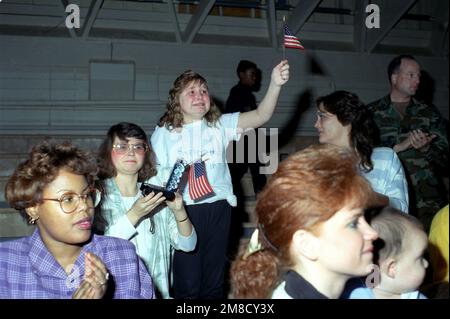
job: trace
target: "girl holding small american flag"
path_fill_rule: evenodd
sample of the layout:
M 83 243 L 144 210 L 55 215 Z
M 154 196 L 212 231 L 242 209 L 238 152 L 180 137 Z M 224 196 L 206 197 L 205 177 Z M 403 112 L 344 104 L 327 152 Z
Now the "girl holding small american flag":
M 214 299 L 223 298 L 223 286 L 231 213 L 231 207 L 236 205 L 236 199 L 234 195 L 226 157 L 226 149 L 229 142 L 240 138 L 242 130 L 260 127 L 271 118 L 282 86 L 289 80 L 289 65 L 286 59 L 273 68 L 269 87 L 264 98 L 255 110 L 243 113 L 221 114 L 218 108 L 211 99 L 206 80 L 200 75 L 190 70 L 184 72 L 176 79 L 172 88 L 170 89 L 166 112 L 162 117 L 151 138 L 151 142 L 156 154 L 158 173 L 163 181 L 167 179 L 175 163 L 181 159 L 190 163 L 188 182 L 183 197 L 187 213 L 197 232 L 198 244 L 194 251 L 188 253 L 176 251 L 174 257 L 174 297 L 184 299 Z

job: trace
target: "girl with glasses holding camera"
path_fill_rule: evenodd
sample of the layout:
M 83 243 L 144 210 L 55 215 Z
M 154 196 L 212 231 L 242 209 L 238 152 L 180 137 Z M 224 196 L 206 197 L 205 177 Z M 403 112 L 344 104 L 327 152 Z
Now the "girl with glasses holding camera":
M 171 276 L 170 272 L 173 249 L 188 251 L 194 250 L 197 242 L 197 236 L 184 208 L 182 198 L 178 193 L 173 201 L 166 200 L 162 193 L 151 192 L 144 196 L 139 190 L 144 181 L 157 186 L 162 186 L 162 182 L 156 175 L 154 160 L 155 156 L 143 129 L 136 124 L 123 122 L 112 126 L 100 147 L 98 161 L 100 169 L 99 176 L 105 192 L 105 197 L 102 203 L 102 214 L 108 224 L 104 234 L 130 240 L 136 247 L 137 253 L 144 261 L 155 283 L 157 296 L 165 299 L 170 297 L 169 293 Z

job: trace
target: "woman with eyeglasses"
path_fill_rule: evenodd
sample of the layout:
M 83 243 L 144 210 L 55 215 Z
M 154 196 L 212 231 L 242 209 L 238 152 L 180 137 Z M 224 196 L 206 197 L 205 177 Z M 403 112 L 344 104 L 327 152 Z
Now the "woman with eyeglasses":
M 315 126 L 319 134 L 319 142 L 323 144 L 331 144 L 353 150 L 359 161 L 359 171 L 369 182 L 376 193 L 379 206 L 392 206 L 408 214 L 408 187 L 403 168 L 398 156 L 392 149 L 385 147 L 374 147 L 376 140 L 376 126 L 369 110 L 355 94 L 345 91 L 337 91 L 317 99 L 318 114 Z
M 27 160 L 18 166 L 8 181 L 5 190 L 5 197 L 10 206 L 18 210 L 30 224 L 36 224 L 37 228 L 32 235 L 13 241 L 0 243 L 0 298 L 51 299 L 67 298 L 82 299 L 117 298 L 154 298 L 154 291 L 151 277 L 130 243 L 124 240 L 92 234 L 94 210 L 100 199 L 100 194 L 94 187 L 94 180 L 97 170 L 95 160 L 87 153 L 68 143 L 62 144 L 52 144 L 44 142 L 33 148 Z
M 173 201 L 166 200 L 162 193 L 151 192 L 144 197 L 139 190 L 143 181 L 161 187 L 164 183 L 157 177 L 154 161 L 155 156 L 143 129 L 137 125 L 132 123 L 122 122 L 111 126 L 100 148 L 98 158 L 100 170 L 99 174 L 105 193 L 105 197 L 102 203 L 102 214 L 108 224 L 106 227 L 105 234 L 129 240 L 136 246 L 137 253 L 144 261 L 155 283 L 156 296 L 166 299 L 170 297 L 169 291 L 171 274 L 170 274 L 173 249 L 177 249 L 188 252 L 194 250 L 197 242 L 197 236 L 194 228 L 185 210 L 181 196 L 177 193 Z

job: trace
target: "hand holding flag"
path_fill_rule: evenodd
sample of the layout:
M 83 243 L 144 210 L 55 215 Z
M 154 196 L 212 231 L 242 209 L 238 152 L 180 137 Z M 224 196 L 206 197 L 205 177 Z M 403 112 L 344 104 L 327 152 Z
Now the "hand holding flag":
M 281 86 L 285 84 L 289 79 L 290 72 L 289 71 L 290 66 L 289 65 L 288 60 L 283 60 L 272 70 L 271 79 L 271 83 L 273 83 L 279 86 Z

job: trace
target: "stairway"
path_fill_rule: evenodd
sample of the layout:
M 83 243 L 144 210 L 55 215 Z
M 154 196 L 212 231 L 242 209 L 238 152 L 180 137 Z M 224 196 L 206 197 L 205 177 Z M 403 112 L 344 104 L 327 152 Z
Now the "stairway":
M 251 174 L 249 170 L 241 179 L 241 183 L 244 199 L 243 207 L 236 207 L 232 209 L 232 218 L 231 222 L 228 256 L 229 261 L 233 260 L 240 250 L 245 248 L 256 226 L 256 220 L 254 212 L 256 203 L 256 197 L 254 193 Z
M 34 228 L 27 225 L 18 212 L 8 207 L 4 198 L 4 190 L 5 184 L 19 162 L 26 158 L 28 153 L 32 147 L 46 138 L 51 134 L 52 140 L 59 142 L 69 141 L 85 149 L 96 151 L 104 136 L 106 129 L 90 127 L 92 129 L 80 129 L 73 131 L 55 130 L 49 127 L 48 130 L 42 129 L 38 132 L 31 131 L 28 133 L 17 126 L 17 133 L 12 130 L 7 132 L 0 129 L 0 241 L 3 240 L 25 236 L 31 233 Z M 249 239 L 255 227 L 255 222 L 254 209 L 256 204 L 256 200 L 254 192 L 250 173 L 248 171 L 241 180 L 245 198 L 244 208 L 248 218 L 242 224 L 243 229 L 242 233 L 241 244 Z M 283 146 L 279 149 L 280 158 L 283 158 L 290 154 L 311 144 L 316 143 L 316 137 L 309 137 L 303 136 L 293 138 L 290 143 Z M 150 133 L 150 129 L 144 126 L 145 130 Z
M 0 135 L 0 241 L 8 240 L 28 235 L 32 233 L 35 226 L 29 226 L 17 211 L 9 207 L 4 198 L 4 191 L 7 180 L 14 170 L 17 165 L 26 158 L 32 147 L 46 138 L 46 136 L 40 135 Z M 245 210 L 248 215 L 247 222 L 243 223 L 243 238 L 249 238 L 255 226 L 253 212 L 255 205 L 255 198 L 252 185 L 251 176 L 248 172 L 242 179 L 242 184 L 246 200 L 245 203 Z M 103 139 L 103 135 L 80 135 L 76 136 L 62 135 L 52 137 L 53 141 L 61 142 L 69 140 L 73 143 L 85 149 L 95 151 Z

